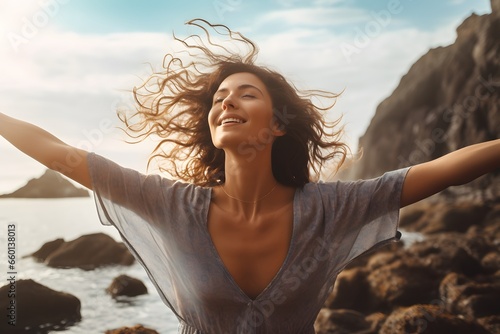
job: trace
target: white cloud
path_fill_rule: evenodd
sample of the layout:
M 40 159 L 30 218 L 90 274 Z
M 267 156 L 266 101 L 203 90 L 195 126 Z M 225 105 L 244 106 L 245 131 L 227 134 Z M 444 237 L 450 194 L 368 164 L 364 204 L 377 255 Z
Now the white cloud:
M 323 7 L 306 7 L 302 8 L 297 8 L 275 11 L 263 15 L 256 23 L 257 26 L 270 23 L 280 26 L 287 24 L 295 26 L 302 25 L 308 26 L 323 27 L 347 24 L 352 24 L 356 22 L 364 20 L 369 17 L 365 11 L 356 8 L 342 7 L 333 7 L 329 8 Z
M 75 33 L 52 31 L 47 31 L 41 35 L 25 44 L 18 52 L 11 50 L 0 55 L 0 68 L 2 72 L 10 75 L 0 77 L 0 82 L 9 81 L 9 86 L 40 89 L 51 91 L 81 91 L 94 92 L 97 86 L 99 90 L 105 89 L 121 88 L 128 83 L 123 81 L 123 76 L 136 74 L 142 66 L 141 62 L 152 61 L 159 63 L 168 40 L 164 34 L 116 34 L 103 36 L 93 35 L 79 35 Z

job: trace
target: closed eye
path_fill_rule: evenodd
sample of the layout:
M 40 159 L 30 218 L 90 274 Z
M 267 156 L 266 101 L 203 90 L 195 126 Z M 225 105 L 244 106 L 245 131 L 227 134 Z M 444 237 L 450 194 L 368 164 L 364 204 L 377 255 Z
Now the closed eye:
M 213 104 L 215 105 L 222 102 L 225 99 L 221 97 L 217 97 L 219 98 L 215 98 Z M 246 94 L 241 97 L 243 98 L 248 98 L 252 99 L 257 97 L 255 96 L 250 94 Z
M 214 105 L 220 103 L 224 100 L 223 98 L 219 97 L 220 98 L 215 98 L 213 103 Z

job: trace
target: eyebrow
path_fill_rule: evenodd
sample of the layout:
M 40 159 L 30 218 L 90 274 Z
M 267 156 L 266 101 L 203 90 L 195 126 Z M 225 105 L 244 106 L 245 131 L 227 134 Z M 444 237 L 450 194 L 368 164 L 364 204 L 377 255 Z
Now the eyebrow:
M 249 84 L 242 84 L 237 87 L 237 90 L 243 90 L 249 88 L 253 88 L 257 90 L 264 96 L 263 92 L 257 87 L 253 85 Z M 221 88 L 215 92 L 214 97 L 217 93 L 226 92 L 230 90 L 227 88 Z

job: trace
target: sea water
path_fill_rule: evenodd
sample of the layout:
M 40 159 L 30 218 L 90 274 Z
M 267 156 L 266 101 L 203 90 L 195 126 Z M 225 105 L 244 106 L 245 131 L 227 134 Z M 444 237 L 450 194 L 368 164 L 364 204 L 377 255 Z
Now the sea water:
M 8 225 L 15 225 L 16 251 L 16 279 L 31 279 L 54 290 L 70 293 L 80 299 L 82 320 L 62 333 L 101 334 L 106 330 L 139 324 L 152 328 L 163 334 L 177 334 L 177 319 L 167 306 L 163 303 L 142 267 L 137 262 L 131 266 L 110 266 L 88 271 L 77 269 L 61 269 L 51 268 L 30 258 L 23 258 L 39 249 L 44 243 L 60 238 L 70 241 L 86 234 L 103 232 L 120 241 L 117 231 L 112 227 L 101 225 L 98 219 L 93 198 L 49 199 L 0 199 L 0 287 L 7 283 L 8 262 L 7 255 L 7 238 L 10 230 Z M 111 284 L 112 280 L 120 274 L 125 274 L 139 279 L 148 287 L 148 294 L 140 296 L 116 300 L 104 291 Z M 6 316 L 0 314 L 0 318 L 5 320 Z

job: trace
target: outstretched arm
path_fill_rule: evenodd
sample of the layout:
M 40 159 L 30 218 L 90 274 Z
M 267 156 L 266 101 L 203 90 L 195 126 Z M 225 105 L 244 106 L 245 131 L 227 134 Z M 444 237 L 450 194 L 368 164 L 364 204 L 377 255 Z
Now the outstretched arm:
M 34 125 L 8 116 L 0 113 L 0 135 L 20 150 L 49 168 L 60 172 L 91 190 L 91 183 L 87 163 L 87 152 L 68 145 L 46 131 Z
M 408 173 L 403 186 L 403 191 L 401 201 L 401 207 L 411 204 L 428 197 L 451 186 L 466 184 L 484 174 L 500 169 L 500 139 L 495 140 L 469 146 L 450 153 L 434 160 L 413 166 Z

